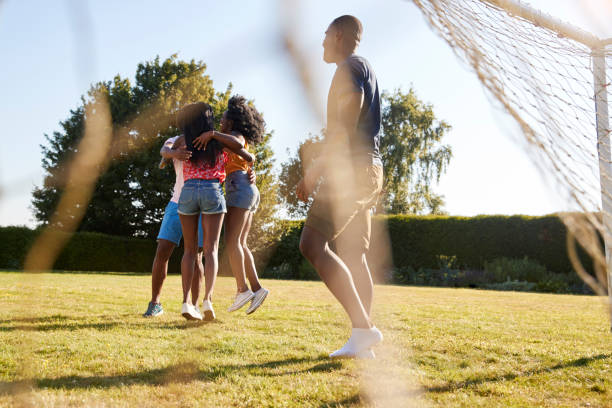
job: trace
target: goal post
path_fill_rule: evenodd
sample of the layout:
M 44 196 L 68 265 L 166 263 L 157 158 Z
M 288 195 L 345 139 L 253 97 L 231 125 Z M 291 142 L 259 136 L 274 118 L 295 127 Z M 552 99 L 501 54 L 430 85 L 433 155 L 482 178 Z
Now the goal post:
M 596 115 L 596 121 L 600 174 L 602 197 L 602 211 L 603 223 L 605 227 L 604 235 L 605 249 L 605 256 L 607 267 L 607 273 L 609 305 L 609 310 L 611 318 L 611 331 L 612 329 L 612 218 L 612 169 L 611 162 L 609 112 L 608 105 L 608 88 L 611 84 L 607 81 L 606 66 L 605 45 L 594 49 L 592 55 L 593 63 L 594 85 L 594 95 Z
M 570 25 L 517 0 L 411 0 L 421 11 L 430 25 L 465 63 L 470 66 L 489 93 L 518 124 L 527 142 L 536 165 L 554 175 L 559 188 L 565 188 L 569 200 L 582 210 L 581 216 L 562 215 L 570 236 L 574 236 L 595 262 L 596 279 L 579 273 L 593 290 L 600 295 L 608 295 L 610 327 L 612 331 L 612 161 L 610 145 L 610 113 L 608 104 L 611 97 L 610 72 L 612 68 L 612 39 L 603 40 L 585 30 Z M 584 271 L 580 265 L 575 264 L 577 271 Z
M 564 22 L 560 21 L 549 15 L 531 7 L 519 1 L 511 0 L 482 0 L 482 1 L 498 7 L 505 10 L 512 15 L 522 18 L 529 21 L 534 25 L 544 27 L 561 35 L 581 43 L 592 49 L 600 46 L 601 40 L 596 36 L 586 31 Z

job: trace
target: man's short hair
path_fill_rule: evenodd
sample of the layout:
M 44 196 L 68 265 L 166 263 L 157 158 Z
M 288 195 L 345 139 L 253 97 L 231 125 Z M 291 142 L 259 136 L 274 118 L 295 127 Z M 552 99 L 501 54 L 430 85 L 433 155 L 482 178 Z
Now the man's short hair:
M 354 50 L 360 42 L 363 29 L 362 24 L 359 19 L 351 15 L 343 15 L 338 17 L 332 21 L 331 25 L 335 27 L 342 32 L 346 41 L 346 45 L 352 47 L 352 50 Z

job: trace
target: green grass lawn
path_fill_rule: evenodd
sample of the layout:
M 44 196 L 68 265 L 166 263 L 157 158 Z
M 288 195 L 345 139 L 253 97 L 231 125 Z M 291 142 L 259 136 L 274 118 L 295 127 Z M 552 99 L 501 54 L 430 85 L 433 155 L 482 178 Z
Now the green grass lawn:
M 226 313 L 236 286 L 232 278 L 219 278 L 214 299 L 218 320 L 207 324 L 187 322 L 180 315 L 180 277 L 169 276 L 162 295 L 166 315 L 153 319 L 142 318 L 150 293 L 150 276 L 117 274 L 29 274 L 0 272 L 0 406 L 85 406 L 108 407 L 135 406 L 243 406 L 248 407 L 277 406 L 337 407 L 346 406 L 404 407 L 409 406 L 550 406 L 612 406 L 612 342 L 605 305 L 598 297 L 393 286 L 376 286 L 374 320 L 385 336 L 384 344 L 375 349 L 378 357 L 375 361 L 331 361 L 326 354 L 341 346 L 350 333 L 348 319 L 321 282 L 263 281 L 272 292 L 260 310 L 248 317 L 242 311 Z

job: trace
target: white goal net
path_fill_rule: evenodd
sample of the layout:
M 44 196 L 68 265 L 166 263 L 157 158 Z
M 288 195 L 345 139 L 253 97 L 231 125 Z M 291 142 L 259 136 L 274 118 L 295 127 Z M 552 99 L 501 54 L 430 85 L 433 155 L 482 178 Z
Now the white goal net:
M 531 148 L 532 157 L 538 166 L 555 176 L 557 181 L 580 212 L 562 215 L 570 233 L 568 241 L 570 255 L 578 273 L 599 294 L 606 294 L 610 289 L 603 240 L 610 243 L 612 208 L 612 179 L 609 137 L 610 115 L 607 102 L 611 99 L 610 75 L 612 64 L 612 41 L 600 39 L 589 33 L 556 20 L 521 3 L 509 0 L 413 0 L 414 4 L 422 11 L 430 25 L 452 48 L 458 57 L 470 66 L 493 98 L 517 123 Z M 574 236 L 594 260 L 594 274 L 587 273 L 576 257 Z

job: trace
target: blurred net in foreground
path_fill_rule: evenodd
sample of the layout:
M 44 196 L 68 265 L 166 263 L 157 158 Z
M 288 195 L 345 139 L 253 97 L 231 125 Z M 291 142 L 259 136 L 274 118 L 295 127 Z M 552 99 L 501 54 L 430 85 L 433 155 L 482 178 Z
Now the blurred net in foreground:
M 537 165 L 555 175 L 560 187 L 567 190 L 569 198 L 584 214 L 561 215 L 570 232 L 570 254 L 574 252 L 574 236 L 594 260 L 595 277 L 588 274 L 573 255 L 576 270 L 595 292 L 603 296 L 607 290 L 606 261 L 600 237 L 604 237 L 606 243 L 611 243 L 612 191 L 611 186 L 608 101 L 610 97 L 609 75 L 612 64 L 612 51 L 609 40 L 603 41 L 586 32 L 568 25 L 512 0 L 413 0 L 414 4 L 422 11 L 430 25 L 475 72 L 482 83 L 490 93 L 517 122 L 529 144 L 532 157 Z

